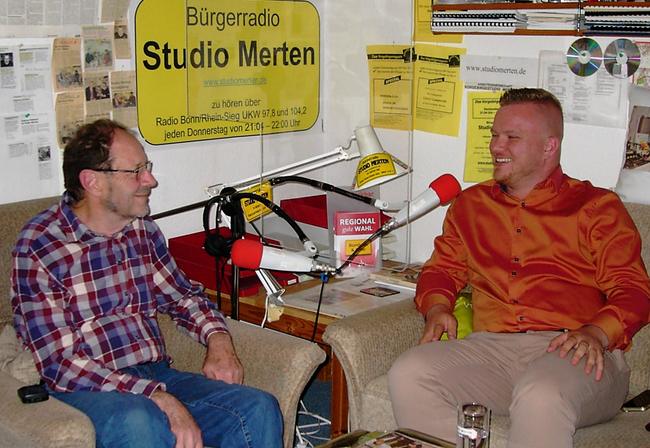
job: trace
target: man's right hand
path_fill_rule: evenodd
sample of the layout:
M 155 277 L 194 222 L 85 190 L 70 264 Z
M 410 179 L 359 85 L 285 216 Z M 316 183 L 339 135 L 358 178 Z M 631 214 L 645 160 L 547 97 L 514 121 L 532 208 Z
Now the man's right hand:
M 156 390 L 150 397 L 154 402 L 166 415 L 170 423 L 170 428 L 176 439 L 176 443 L 175 448 L 203 448 L 201 431 L 186 407 L 172 395 L 160 390 Z
M 444 332 L 447 332 L 448 338 L 451 339 L 455 339 L 457 334 L 457 327 L 458 323 L 456 318 L 446 305 L 439 304 L 435 304 L 427 311 L 425 318 L 425 328 L 419 342 L 421 344 L 433 341 L 439 340 Z

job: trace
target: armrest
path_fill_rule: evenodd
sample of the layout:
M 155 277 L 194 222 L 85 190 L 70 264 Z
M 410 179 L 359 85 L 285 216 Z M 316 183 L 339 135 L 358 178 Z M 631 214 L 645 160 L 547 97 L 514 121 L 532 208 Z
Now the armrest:
M 157 318 L 164 340 L 167 352 L 172 358 L 174 368 L 179 370 L 193 372 L 200 372 L 205 358 L 206 349 L 205 346 L 197 342 L 186 334 L 185 329 L 178 329 L 172 319 L 167 315 L 159 314 Z
M 244 367 L 244 384 L 270 392 L 277 398 L 284 417 L 285 429 L 285 447 L 291 447 L 299 399 L 306 385 L 319 365 L 325 360 L 325 352 L 315 343 L 244 322 L 228 319 L 228 324 L 237 354 Z M 158 316 L 159 322 L 164 334 L 166 346 L 174 361 L 174 367 L 179 369 L 200 372 L 205 352 L 205 348 L 174 328 L 174 323 L 166 316 Z
M 292 336 L 245 322 L 228 319 L 228 325 L 234 340 L 238 356 L 245 366 L 245 382 L 254 387 L 262 388 L 280 397 L 290 392 L 287 388 L 287 383 L 298 380 L 306 382 L 310 379 L 315 370 L 325 359 L 325 352 L 316 344 L 300 338 Z M 299 396 L 302 391 L 297 391 Z
M 4 372 L 0 372 L 0 399 L 2 403 L 0 407 L 0 438 L 2 446 L 18 448 L 27 447 L 56 447 L 85 448 L 95 446 L 95 433 L 93 425 L 86 415 L 72 407 L 51 397 L 47 401 L 30 404 L 23 404 L 17 396 L 17 389 L 25 385 Z
M 412 300 L 409 299 L 346 317 L 328 325 L 322 339 L 331 346 L 345 373 L 348 391 L 349 411 L 352 429 L 357 427 L 361 392 L 369 381 L 387 373 L 396 358 L 403 352 L 417 344 L 424 327 L 424 320 L 417 311 Z
M 291 447 L 294 436 L 299 400 L 308 382 L 319 365 L 325 361 L 325 353 L 317 344 L 292 336 L 244 322 L 232 320 L 228 320 L 228 325 L 232 335 L 237 353 L 245 369 L 245 383 L 271 393 L 277 398 L 284 417 L 284 443 L 287 448 Z

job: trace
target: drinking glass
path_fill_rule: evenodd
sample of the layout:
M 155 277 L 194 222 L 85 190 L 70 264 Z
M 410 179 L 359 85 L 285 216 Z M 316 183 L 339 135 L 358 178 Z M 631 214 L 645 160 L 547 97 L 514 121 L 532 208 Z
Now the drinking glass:
M 489 408 L 478 403 L 473 402 L 462 404 L 458 407 L 457 422 L 457 432 L 458 436 L 456 448 L 487 448 L 489 445 L 489 439 L 491 412 Z

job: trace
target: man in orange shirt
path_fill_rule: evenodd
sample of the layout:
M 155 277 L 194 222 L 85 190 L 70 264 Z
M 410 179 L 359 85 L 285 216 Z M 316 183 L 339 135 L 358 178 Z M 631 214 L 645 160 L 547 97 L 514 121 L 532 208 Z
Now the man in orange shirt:
M 394 413 L 399 426 L 408 427 L 456 441 L 456 412 L 460 403 L 478 402 L 492 409 L 493 414 L 510 415 L 509 447 L 572 448 L 574 429 L 611 419 L 618 411 L 628 392 L 629 370 L 622 355 L 635 333 L 647 323 L 650 310 L 650 282 L 642 260 L 640 236 L 617 194 L 566 176 L 559 165 L 564 122 L 560 103 L 553 95 L 543 89 L 512 89 L 503 94 L 493 123 L 490 147 L 494 165 L 493 179 L 468 188 L 458 196 L 447 212 L 442 235 L 435 239 L 433 255 L 425 265 L 418 283 L 415 301 L 426 322 L 420 345 L 401 355 L 389 372 L 389 385 Z M 457 322 L 452 312 L 458 291 L 471 284 L 474 332 L 462 340 L 456 340 Z M 450 341 L 437 342 L 445 331 Z

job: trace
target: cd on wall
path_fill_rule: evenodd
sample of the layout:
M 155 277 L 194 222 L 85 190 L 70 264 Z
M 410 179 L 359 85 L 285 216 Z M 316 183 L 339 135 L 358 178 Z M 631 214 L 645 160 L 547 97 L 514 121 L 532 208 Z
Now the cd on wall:
M 621 38 L 615 40 L 608 45 L 605 51 L 604 60 L 604 64 L 606 69 L 612 76 L 620 78 L 626 78 L 633 75 L 639 67 L 641 59 L 639 48 L 634 42 L 628 39 Z
M 567 51 L 566 57 L 569 68 L 573 73 L 579 76 L 589 76 L 596 72 L 602 63 L 602 51 L 599 45 L 595 40 L 588 38 L 580 38 L 573 42 Z

